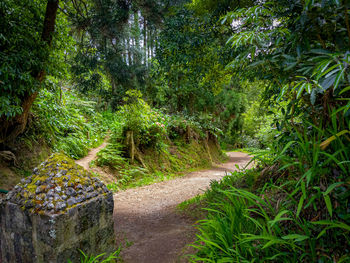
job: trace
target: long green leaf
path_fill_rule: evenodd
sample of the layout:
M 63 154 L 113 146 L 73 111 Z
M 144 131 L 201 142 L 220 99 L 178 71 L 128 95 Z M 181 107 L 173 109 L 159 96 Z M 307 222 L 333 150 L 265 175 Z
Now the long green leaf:
M 297 234 L 288 234 L 290 235 L 283 236 L 282 239 L 289 240 L 293 239 L 294 240 L 298 242 L 308 239 L 309 239 L 309 236 Z
M 298 204 L 296 216 L 299 217 L 301 210 L 302 209 L 305 198 L 302 196 L 300 199 Z
M 327 209 L 331 217 L 332 217 L 333 210 L 332 207 L 331 201 L 329 196 L 328 195 L 324 195 L 324 199 L 326 204 Z
M 336 182 L 338 183 L 334 183 L 327 188 L 327 190 L 322 194 L 327 195 L 333 190 L 337 187 L 345 183 L 341 182 Z

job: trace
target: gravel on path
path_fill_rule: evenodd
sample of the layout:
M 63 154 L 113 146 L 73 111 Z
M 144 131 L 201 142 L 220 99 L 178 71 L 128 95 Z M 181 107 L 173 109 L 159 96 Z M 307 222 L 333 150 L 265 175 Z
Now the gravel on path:
M 194 222 L 176 212 L 176 206 L 182 202 L 204 192 L 209 187 L 211 180 L 219 180 L 229 172 L 236 170 L 236 163 L 241 169 L 251 160 L 248 154 L 237 152 L 228 152 L 229 161 L 225 163 L 215 166 L 210 169 L 190 173 L 185 176 L 176 178 L 171 180 L 137 188 L 134 188 L 119 192 L 114 195 L 115 205 L 114 213 L 115 225 L 115 229 L 118 243 L 123 244 L 127 243 L 131 246 L 122 249 L 122 256 L 125 263 L 157 263 L 180 262 L 187 262 L 182 256 L 186 250 L 186 245 L 194 241 L 195 237 L 195 229 L 193 226 Z

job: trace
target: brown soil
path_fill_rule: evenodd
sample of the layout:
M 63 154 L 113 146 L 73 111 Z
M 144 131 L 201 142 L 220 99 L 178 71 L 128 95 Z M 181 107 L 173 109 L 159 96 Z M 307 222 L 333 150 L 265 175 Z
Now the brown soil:
M 116 235 L 118 244 L 124 246 L 121 255 L 124 262 L 135 263 L 153 263 L 186 262 L 184 255 L 189 251 L 187 245 L 195 240 L 195 228 L 193 227 L 194 221 L 182 215 L 176 211 L 176 206 L 182 202 L 204 192 L 209 187 L 211 180 L 219 180 L 229 172 L 236 170 L 235 164 L 242 168 L 249 162 L 250 158 L 247 154 L 236 152 L 228 152 L 229 162 L 215 166 L 210 169 L 190 173 L 185 176 L 170 180 L 142 187 L 130 189 L 116 193 L 114 196 L 115 205 L 114 214 Z M 105 146 L 104 144 L 95 149 L 85 158 L 76 162 L 89 170 L 89 164 L 95 157 L 97 152 Z
M 9 145 L 9 147 L 15 156 L 17 160 L 6 161 L 0 157 L 0 189 L 11 190 L 14 186 L 20 182 L 20 180 L 26 176 L 31 174 L 33 168 L 37 166 L 47 158 L 51 152 L 50 148 L 47 145 L 44 140 L 34 141 L 29 142 L 20 139 L 15 142 Z M 0 194 L 0 198 L 2 197 Z
M 96 156 L 99 151 L 106 147 L 107 143 L 105 140 L 100 146 L 89 151 L 88 155 L 85 157 L 79 160 L 76 160 L 76 163 L 82 166 L 84 169 L 89 170 L 90 170 L 90 162 L 96 159 Z
M 186 245 L 194 241 L 195 234 L 194 221 L 176 212 L 176 206 L 180 203 L 204 192 L 212 180 L 219 180 L 228 172 L 235 170 L 235 163 L 242 167 L 248 163 L 250 159 L 247 154 L 235 152 L 228 153 L 230 158 L 228 162 L 214 167 L 211 169 L 190 173 L 183 177 L 138 188 L 130 189 L 115 194 L 115 208 L 114 215 L 118 244 L 124 244 L 129 243 L 131 246 L 122 250 L 123 261 L 133 263 L 148 262 L 152 263 L 183 262 L 187 262 L 183 256 L 187 251 Z
M 107 146 L 108 136 L 103 143 L 98 147 L 90 150 L 87 156 L 81 159 L 75 161 L 77 165 L 78 164 L 80 165 L 85 169 L 94 172 L 100 175 L 101 175 L 101 180 L 106 184 L 113 183 L 116 179 L 113 175 L 113 174 L 105 170 L 100 167 L 90 167 L 90 163 L 97 158 L 97 153 L 101 150 Z

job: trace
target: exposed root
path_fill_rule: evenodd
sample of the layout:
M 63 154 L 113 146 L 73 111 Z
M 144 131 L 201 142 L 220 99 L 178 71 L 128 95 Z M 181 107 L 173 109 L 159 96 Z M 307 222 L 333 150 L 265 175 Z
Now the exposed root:
M 17 159 L 15 155 L 15 154 L 10 151 L 0 151 L 0 158 L 4 160 L 6 162 L 10 162 L 12 161 L 14 166 L 17 167 L 18 167 L 18 164 Z

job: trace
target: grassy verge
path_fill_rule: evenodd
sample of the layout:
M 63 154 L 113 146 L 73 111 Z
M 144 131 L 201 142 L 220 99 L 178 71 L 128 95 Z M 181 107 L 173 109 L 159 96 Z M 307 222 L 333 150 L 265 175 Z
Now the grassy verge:
M 226 176 L 220 181 L 215 181 L 211 182 L 210 187 L 204 194 L 196 196 L 179 204 L 177 207 L 178 211 L 182 213 L 187 216 L 196 220 L 201 220 L 205 218 L 208 214 L 208 209 L 211 209 L 214 202 L 216 202 L 218 197 L 222 195 L 222 191 L 229 188 L 233 186 L 245 189 L 252 189 L 259 175 L 259 170 L 255 168 L 251 169 L 243 170 L 233 172 Z
M 115 182 L 108 184 L 107 186 L 110 190 L 115 191 L 138 187 L 173 179 L 177 177 L 180 177 L 192 172 L 208 168 L 212 166 L 209 156 L 207 156 L 202 146 L 197 143 L 191 143 L 191 147 L 188 145 L 172 149 L 173 154 L 168 152 L 158 153 L 148 151 L 148 155 L 143 156 L 144 163 L 147 168 L 142 167 L 141 164 L 130 165 L 130 160 L 119 156 L 118 160 L 111 170 L 115 177 Z M 219 155 L 215 155 L 215 162 L 221 162 L 226 160 L 226 156 L 221 152 Z M 99 155 L 103 157 L 104 153 L 103 152 Z M 97 159 L 97 163 L 102 160 Z
M 299 142 L 290 142 L 278 154 L 271 152 L 263 157 L 259 158 L 257 167 L 251 170 L 239 171 L 225 177 L 219 182 L 213 182 L 210 189 L 202 196 L 187 201 L 178 206 L 182 212 L 199 216 L 197 241 L 192 245 L 197 251 L 189 257 L 189 262 L 326 262 L 349 262 L 350 256 L 350 219 L 347 212 L 349 205 L 349 191 L 348 146 L 340 142 L 339 151 L 332 155 L 318 146 L 320 141 L 315 142 L 306 137 L 300 137 Z M 206 214 L 200 214 L 201 208 L 205 210 Z
M 212 167 L 209 165 L 205 166 L 193 168 L 190 168 L 181 172 L 169 173 L 159 171 L 154 173 L 149 174 L 145 174 L 145 175 L 132 178 L 132 180 L 128 182 L 124 183 L 114 183 L 107 185 L 108 188 L 113 191 L 124 190 L 126 189 L 139 187 L 161 182 L 173 179 L 179 177 L 185 176 L 189 173 L 201 170 Z
M 198 220 L 203 219 L 207 216 L 207 211 L 203 209 L 207 206 L 208 201 L 204 193 L 203 195 L 198 195 L 177 205 L 177 210 L 182 214 L 194 220 Z

